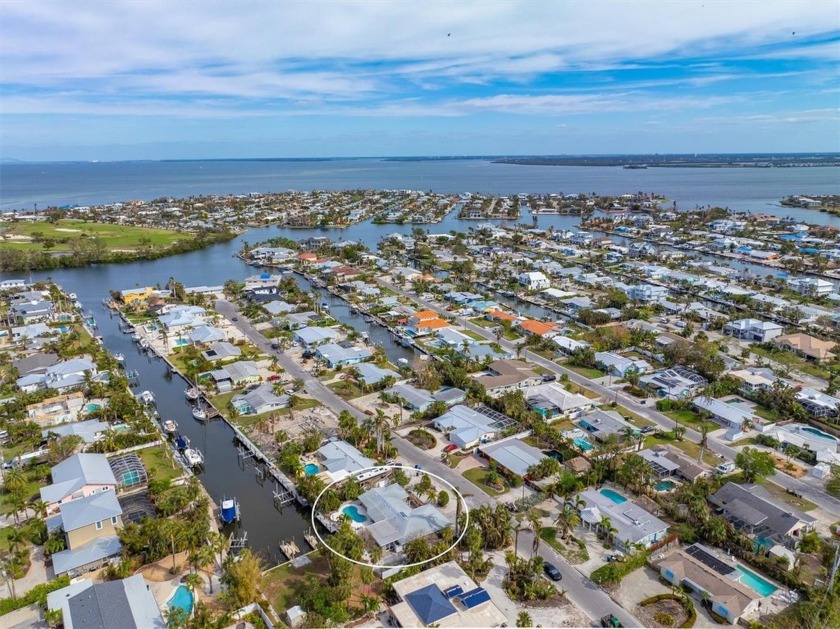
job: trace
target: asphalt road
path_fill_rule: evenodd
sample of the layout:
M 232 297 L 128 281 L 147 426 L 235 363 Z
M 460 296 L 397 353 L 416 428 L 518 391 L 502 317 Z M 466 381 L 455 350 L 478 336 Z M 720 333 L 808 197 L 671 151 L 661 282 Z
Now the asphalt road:
M 671 430 L 674 426 L 674 420 L 659 412 L 654 408 L 639 403 L 636 399 L 626 395 L 622 392 L 596 383 L 573 371 L 565 368 L 556 363 L 528 350 L 524 350 L 521 355 L 536 364 L 557 374 L 566 374 L 573 383 L 592 390 L 606 400 L 614 400 L 629 410 L 651 421 L 662 429 Z M 817 481 L 800 480 L 779 472 L 767 479 L 779 487 L 794 491 L 817 505 L 827 513 L 835 517 L 840 517 L 840 500 L 826 494 L 822 485 Z M 420 300 L 414 295 L 386 282 L 379 282 L 391 290 L 419 302 L 423 307 L 448 316 L 453 314 L 436 304 Z M 737 451 L 713 437 L 709 437 L 707 441 L 709 450 L 731 461 L 735 458 Z M 495 336 L 487 329 L 459 318 L 459 324 L 492 342 L 496 342 Z M 685 438 L 699 444 L 701 438 L 700 433 L 686 426 Z M 499 345 L 515 352 L 517 345 L 503 338 Z

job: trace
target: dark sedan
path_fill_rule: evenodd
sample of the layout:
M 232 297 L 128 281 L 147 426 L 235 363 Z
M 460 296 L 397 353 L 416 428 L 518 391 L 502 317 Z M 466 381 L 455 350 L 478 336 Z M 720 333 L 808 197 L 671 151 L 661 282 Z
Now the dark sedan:
M 555 581 L 559 581 L 562 579 L 562 575 L 556 566 L 550 563 L 546 562 L 544 564 L 544 571 L 548 577 Z

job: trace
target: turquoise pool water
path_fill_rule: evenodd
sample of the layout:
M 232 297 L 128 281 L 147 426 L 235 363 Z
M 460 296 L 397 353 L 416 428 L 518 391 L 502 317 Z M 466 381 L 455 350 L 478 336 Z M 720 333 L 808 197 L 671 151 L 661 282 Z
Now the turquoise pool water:
M 167 602 L 167 606 L 169 609 L 178 608 L 183 610 L 188 616 L 191 612 L 193 607 L 193 596 L 189 589 L 184 585 L 179 585 L 175 592 Z
M 777 589 L 773 584 L 740 566 L 737 566 L 737 571 L 741 573 L 740 582 L 754 590 L 761 595 L 766 597 L 772 595 Z
M 836 439 L 831 435 L 820 430 L 812 427 L 802 427 L 801 430 L 802 432 L 806 432 L 823 438 Z
M 354 505 L 348 505 L 341 511 L 346 515 L 352 519 L 355 522 L 359 523 L 367 521 L 367 517 L 358 512 L 358 507 Z
M 88 413 L 96 411 L 101 409 L 102 407 L 100 404 L 96 403 L 88 403 L 86 406 L 86 410 Z
M 584 451 L 587 452 L 593 449 L 593 446 L 585 439 L 580 437 L 576 437 L 572 440 L 574 444 Z
M 617 504 L 621 504 L 627 501 L 627 498 L 616 492 L 608 488 L 600 489 L 600 493 L 612 501 Z
M 175 341 L 175 345 L 178 346 L 182 346 L 190 344 L 188 343 L 190 342 L 186 339 L 180 338 Z
M 305 465 L 304 470 L 306 475 L 317 475 L 319 471 L 319 465 L 312 463 L 308 463 L 310 464 Z
M 672 490 L 676 487 L 676 483 L 670 480 L 659 481 L 654 487 L 654 490 L 660 492 L 664 492 Z

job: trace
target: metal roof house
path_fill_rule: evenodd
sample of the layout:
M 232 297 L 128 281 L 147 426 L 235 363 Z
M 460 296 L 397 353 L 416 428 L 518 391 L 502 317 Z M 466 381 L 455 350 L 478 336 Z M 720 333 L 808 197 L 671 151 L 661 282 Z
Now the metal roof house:
M 518 439 L 514 438 L 480 447 L 480 452 L 488 459 L 495 462 L 502 468 L 510 473 L 520 477 L 526 477 L 529 468 L 539 463 L 542 459 L 547 458 L 540 450 L 529 445 Z
M 294 335 L 294 341 L 306 348 L 312 348 L 322 344 L 331 342 L 340 338 L 339 332 L 327 327 L 314 327 L 308 326 L 297 330 Z
M 60 505 L 58 517 L 47 521 L 48 529 L 53 530 L 59 527 L 63 529 L 68 549 L 52 555 L 56 575 L 82 571 L 86 568 L 102 565 L 121 552 L 121 544 L 116 531 L 122 527 L 122 509 L 113 490 L 93 494 Z
M 333 482 L 341 480 L 352 474 L 359 481 L 384 473 L 387 469 L 377 470 L 356 474 L 360 470 L 376 466 L 376 461 L 365 456 L 356 448 L 345 441 L 337 440 L 328 442 L 319 448 L 317 452 L 321 465 L 327 470 L 327 474 Z
M 396 380 L 400 378 L 399 374 L 393 370 L 381 368 L 373 364 L 367 363 L 361 363 L 355 367 L 358 370 L 360 377 L 366 386 L 372 386 L 381 382 L 386 378 L 390 377 Z
M 436 429 L 448 434 L 449 440 L 461 449 L 466 450 L 494 438 L 498 430 L 495 425 L 495 420 L 477 411 L 463 405 L 456 405 L 444 414 L 434 420 L 434 425 Z
M 51 470 L 52 484 L 40 489 L 40 497 L 47 505 L 47 515 L 57 512 L 59 505 L 102 491 L 115 490 L 117 481 L 107 458 L 104 454 L 80 453 L 72 456 L 54 466 Z
M 403 545 L 414 539 L 421 538 L 434 534 L 452 524 L 434 505 L 427 504 L 413 509 L 408 503 L 408 493 L 399 485 L 395 483 L 382 487 L 375 487 L 359 495 L 359 500 L 365 508 L 368 516 L 374 523 L 365 527 L 379 546 L 399 553 Z
M 528 407 L 538 412 L 546 419 L 577 413 L 593 408 L 593 401 L 579 394 L 572 393 L 556 382 L 550 382 L 527 388 L 524 394 Z
M 269 383 L 263 383 L 255 389 L 244 394 L 235 396 L 231 401 L 232 405 L 242 414 L 247 415 L 259 415 L 268 412 L 279 410 L 288 407 L 290 402 L 290 396 L 286 395 L 277 395 L 274 391 L 273 385 Z
M 356 346 L 344 347 L 336 343 L 327 343 L 318 347 L 316 351 L 316 355 L 323 360 L 333 369 L 340 366 L 348 366 L 360 363 L 371 358 L 372 354 L 368 349 Z
M 744 407 L 737 404 L 727 403 L 721 400 L 704 396 L 699 396 L 693 399 L 694 406 L 711 414 L 713 420 L 726 427 L 733 428 L 740 428 L 745 421 L 756 422 L 756 417 L 752 412 Z
M 61 610 L 64 628 L 69 629 L 165 629 L 166 625 L 156 601 L 142 575 L 135 575 L 126 579 L 101 583 L 95 583 L 86 579 L 47 594 L 47 607 L 52 611 Z
M 578 425 L 592 435 L 599 441 L 603 441 L 610 435 L 614 434 L 620 437 L 625 437 L 629 428 L 635 435 L 639 432 L 637 428 L 630 424 L 616 411 L 595 410 L 579 418 Z
M 647 547 L 665 537 L 668 529 L 668 524 L 657 518 L 630 500 L 625 499 L 621 502 L 617 502 L 611 495 L 606 495 L 601 491 L 587 490 L 577 495 L 583 502 L 580 509 L 581 519 L 585 524 L 595 528 L 607 517 L 616 532 L 613 537 L 615 546 L 624 550 L 628 544 L 641 544 Z

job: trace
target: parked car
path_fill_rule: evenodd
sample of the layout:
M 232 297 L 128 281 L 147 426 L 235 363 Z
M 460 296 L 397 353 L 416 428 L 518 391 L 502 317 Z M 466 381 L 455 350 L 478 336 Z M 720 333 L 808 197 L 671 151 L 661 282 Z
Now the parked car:
M 452 452 L 458 449 L 458 446 L 455 444 L 450 444 L 445 447 L 443 451 L 446 452 Z
M 655 431 L 656 430 L 655 426 L 649 425 L 647 425 L 640 429 L 641 434 L 649 434 Z
M 238 317 L 234 316 L 232 318 L 231 316 L 231 320 L 234 322 L 237 322 L 238 321 Z
M 548 562 L 544 562 L 544 571 L 546 575 L 550 578 L 555 581 L 559 581 L 562 579 L 562 575 L 556 566 Z
M 555 374 L 543 374 L 542 377 L 542 381 L 545 382 L 549 382 L 556 381 L 557 377 Z
M 280 380 L 281 380 L 281 376 L 277 374 L 273 374 L 273 375 L 267 377 L 266 380 L 269 382 L 276 382 Z
M 605 616 L 600 619 L 601 627 L 622 628 L 623 626 L 617 617 L 611 614 Z

